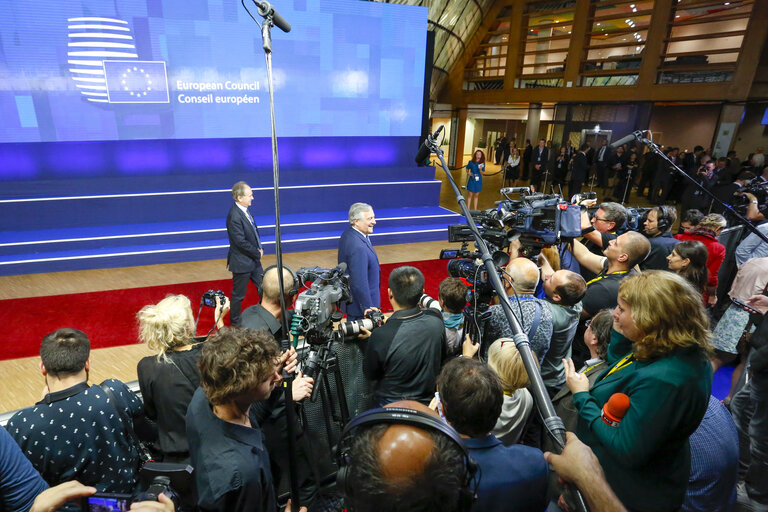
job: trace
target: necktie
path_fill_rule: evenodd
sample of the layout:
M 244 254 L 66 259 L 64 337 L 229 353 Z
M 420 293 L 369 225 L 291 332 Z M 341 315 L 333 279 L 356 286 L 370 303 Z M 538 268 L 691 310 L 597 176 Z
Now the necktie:
M 260 237 L 259 234 L 258 229 L 253 218 L 248 210 L 246 208 L 245 212 L 249 220 L 252 227 L 253 227 L 256 238 L 258 248 L 261 249 Z

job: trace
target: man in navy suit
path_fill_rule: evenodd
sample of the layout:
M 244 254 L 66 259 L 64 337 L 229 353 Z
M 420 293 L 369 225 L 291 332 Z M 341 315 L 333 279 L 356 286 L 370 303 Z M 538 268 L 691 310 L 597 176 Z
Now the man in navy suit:
M 371 244 L 369 237 L 376 223 L 372 207 L 365 203 L 355 203 L 350 207 L 349 214 L 350 227 L 343 233 L 340 239 L 338 253 L 338 263 L 345 262 L 350 276 L 350 286 L 353 303 L 346 307 L 348 320 L 355 320 L 363 318 L 365 311 L 372 307 L 380 308 L 380 269 L 377 255 Z
M 233 273 L 233 289 L 231 297 L 230 322 L 232 326 L 240 326 L 242 303 L 247 291 L 248 282 L 252 280 L 261 296 L 261 286 L 263 275 L 261 260 L 263 249 L 257 227 L 248 209 L 253 199 L 252 188 L 241 180 L 232 187 L 232 194 L 235 202 L 229 212 L 226 223 L 230 246 L 227 261 L 228 268 Z

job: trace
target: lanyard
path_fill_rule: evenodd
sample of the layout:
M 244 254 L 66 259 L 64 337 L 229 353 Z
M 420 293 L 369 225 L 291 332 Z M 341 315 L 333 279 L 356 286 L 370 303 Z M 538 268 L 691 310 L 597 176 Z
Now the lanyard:
M 624 271 L 619 271 L 610 273 L 605 275 L 599 276 L 587 282 L 587 286 L 605 278 L 611 275 L 618 275 L 625 274 L 629 272 L 630 271 L 626 270 Z
M 604 379 L 616 372 L 634 363 L 634 354 L 630 353 L 619 361 L 603 378 Z

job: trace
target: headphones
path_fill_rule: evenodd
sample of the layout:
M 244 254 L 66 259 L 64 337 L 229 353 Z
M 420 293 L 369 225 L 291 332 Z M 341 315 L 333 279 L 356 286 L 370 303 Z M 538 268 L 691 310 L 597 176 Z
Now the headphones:
M 301 285 L 296 273 L 294 271 L 290 266 L 283 264 L 282 267 L 289 272 L 292 277 L 292 282 L 291 287 L 287 294 L 290 297 L 297 295 Z M 272 264 L 264 270 L 264 275 L 268 271 L 274 268 L 276 269 L 277 265 Z
M 659 232 L 663 233 L 670 229 L 672 225 L 670 214 L 670 207 L 663 205 L 654 207 L 657 212 L 657 228 Z
M 442 420 L 429 414 L 411 409 L 390 407 L 374 409 L 361 413 L 346 425 L 341 435 L 336 452 L 336 461 L 338 466 L 337 479 L 337 487 L 346 495 L 352 494 L 349 482 L 350 469 L 349 465 L 351 460 L 350 451 L 356 431 L 362 427 L 380 424 L 410 425 L 431 432 L 438 432 L 452 440 L 462 453 L 464 474 L 462 480 L 459 502 L 459 512 L 470 512 L 476 496 L 479 479 L 475 477 L 478 471 L 478 466 L 471 458 L 463 441 L 455 429 Z

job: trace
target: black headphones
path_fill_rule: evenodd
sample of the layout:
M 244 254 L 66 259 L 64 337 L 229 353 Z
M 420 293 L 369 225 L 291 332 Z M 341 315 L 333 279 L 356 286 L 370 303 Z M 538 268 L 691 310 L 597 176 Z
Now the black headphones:
M 345 427 L 341 435 L 336 452 L 336 459 L 338 467 L 337 478 L 337 487 L 346 495 L 352 494 L 349 486 L 350 462 L 350 450 L 356 431 L 363 426 L 369 426 L 377 424 L 391 424 L 410 425 L 424 430 L 439 432 L 451 439 L 461 452 L 464 460 L 464 473 L 459 501 L 459 512 L 470 512 L 475 499 L 479 480 L 476 476 L 478 472 L 478 466 L 471 458 L 463 441 L 455 429 L 439 418 L 423 412 L 411 409 L 390 407 L 373 409 L 362 413 L 351 420 Z
M 665 205 L 661 205 L 654 208 L 657 212 L 657 229 L 662 233 L 666 231 L 671 228 L 672 224 L 670 213 L 670 208 Z
M 296 273 L 294 271 L 290 266 L 283 264 L 282 267 L 289 272 L 292 277 L 292 282 L 290 290 L 286 293 L 290 298 L 298 293 L 301 285 Z M 277 268 L 277 265 L 272 264 L 264 270 L 264 275 L 268 271 L 274 268 Z

